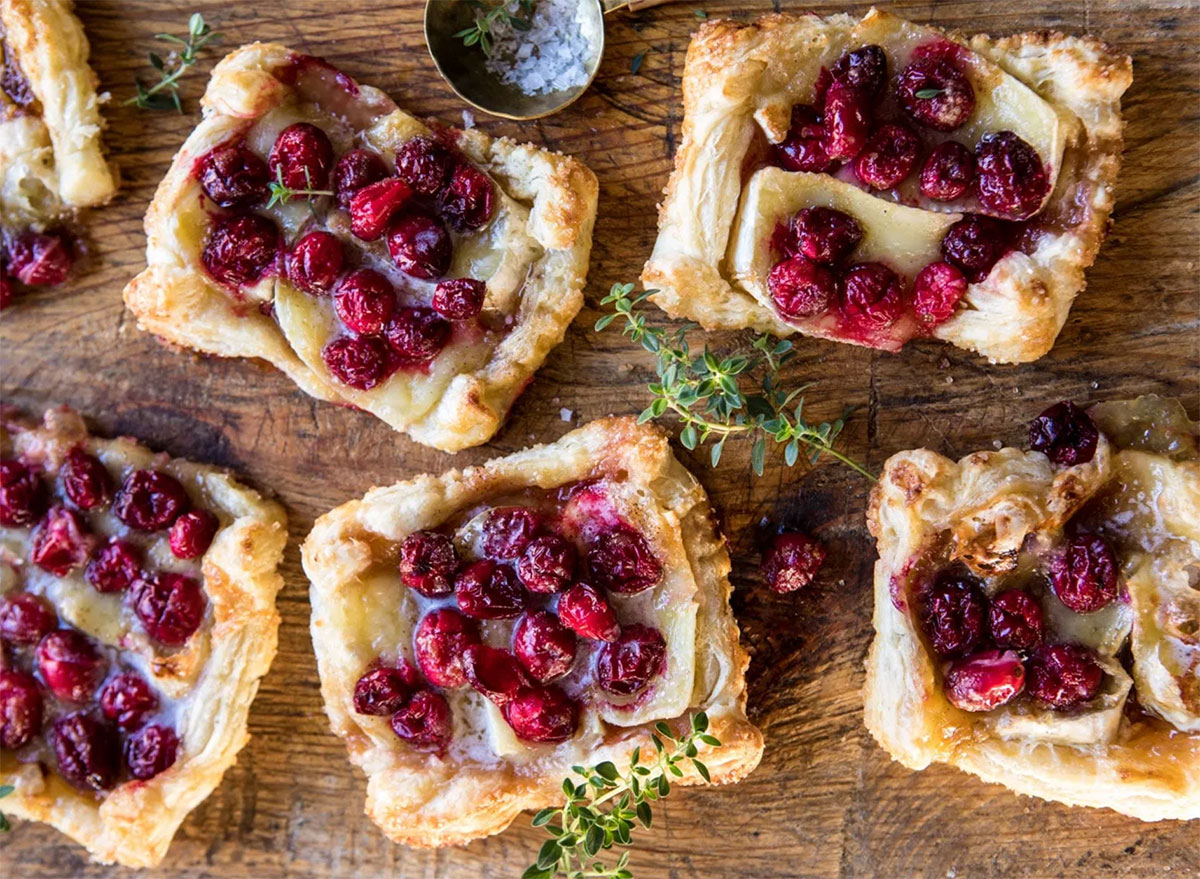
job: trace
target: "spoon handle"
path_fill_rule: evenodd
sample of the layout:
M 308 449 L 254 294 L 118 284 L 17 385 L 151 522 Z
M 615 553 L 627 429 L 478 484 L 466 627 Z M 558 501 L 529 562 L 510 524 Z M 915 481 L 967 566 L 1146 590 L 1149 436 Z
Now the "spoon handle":
M 636 11 L 669 2 L 673 0 L 600 0 L 605 14 L 627 6 L 632 11 Z

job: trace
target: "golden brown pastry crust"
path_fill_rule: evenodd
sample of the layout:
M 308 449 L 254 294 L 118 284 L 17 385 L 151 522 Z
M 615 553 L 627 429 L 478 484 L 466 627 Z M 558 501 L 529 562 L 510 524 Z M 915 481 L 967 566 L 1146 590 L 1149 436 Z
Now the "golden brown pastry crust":
M 573 764 L 611 760 L 625 767 L 635 746 L 650 747 L 650 724 L 622 727 L 599 723 L 587 708 L 577 737 L 561 745 L 530 747 L 532 758 L 521 761 L 498 758 L 456 761 L 415 753 L 392 735 L 384 718 L 363 717 L 352 710 L 353 687 L 363 668 L 392 637 L 368 610 L 369 571 L 379 563 L 384 546 L 396 544 L 413 531 L 436 526 L 455 513 L 501 494 L 531 487 L 549 489 L 592 477 L 624 475 L 625 484 L 641 496 L 635 520 L 668 569 L 683 568 L 695 578 L 696 628 L 696 675 L 688 707 L 707 711 L 712 731 L 724 744 L 704 756 L 715 782 L 737 782 L 758 764 L 763 747 L 761 734 L 745 717 L 744 671 L 749 659 L 738 643 L 738 630 L 728 605 L 730 560 L 702 488 L 674 457 L 663 435 L 628 418 L 606 418 L 569 433 L 555 444 L 534 447 L 483 465 L 377 488 L 319 518 L 303 547 L 303 565 L 311 582 L 312 632 L 326 707 L 333 731 L 346 741 L 351 759 L 368 774 L 367 814 L 395 841 L 417 846 L 456 845 L 504 830 L 521 811 L 561 801 L 561 782 Z M 394 616 L 413 611 L 395 575 L 381 587 Z M 406 639 L 414 621 L 410 618 L 395 637 Z M 375 622 L 362 627 L 354 615 L 363 613 Z M 679 783 L 697 783 L 691 774 Z
M 260 358 L 273 364 L 314 397 L 364 408 L 421 443 L 451 452 L 486 442 L 500 426 L 509 409 L 582 306 L 598 192 L 594 174 L 574 158 L 471 130 L 460 133 L 458 148 L 499 183 L 505 193 L 529 209 L 528 233 L 541 249 L 520 292 L 510 328 L 481 364 L 468 364 L 453 374 L 430 405 L 396 403 L 387 393 L 391 383 L 403 381 L 401 372 L 366 393 L 335 382 L 317 357 L 295 351 L 277 322 L 252 306 L 236 303 L 202 268 L 199 259 L 204 243 L 198 183 L 192 174 L 195 161 L 286 100 L 294 89 L 277 76 L 298 56 L 282 45 L 257 43 L 235 50 L 217 65 L 203 99 L 204 119 L 186 140 L 156 192 L 145 219 L 148 267 L 125 288 L 125 301 L 143 328 L 173 343 L 220 356 Z M 374 145 L 387 151 L 428 129 L 376 89 L 359 84 L 359 97 L 381 115 L 370 127 L 379 134 Z M 295 290 L 282 277 L 266 301 Z
M 752 329 L 783 336 L 799 331 L 731 278 L 724 264 L 742 192 L 743 163 L 757 138 L 777 142 L 788 128 L 779 108 L 799 100 L 788 88 L 802 60 L 830 52 L 860 22 L 847 14 L 827 17 L 769 14 L 748 25 L 724 19 L 703 23 L 689 46 L 683 75 L 684 113 L 682 139 L 659 213 L 659 237 L 641 276 L 645 288 L 660 291 L 652 298 L 668 314 L 693 320 L 708 329 Z M 1044 31 L 997 39 L 945 34 L 995 63 L 1035 91 L 1058 111 L 1079 118 L 1075 139 L 1067 145 L 1058 182 L 1042 214 L 1059 218 L 1061 230 L 1045 236 L 1032 254 L 1013 251 L 1003 258 L 983 282 L 969 285 L 962 309 L 934 331 L 934 336 L 998 362 L 1015 363 L 1038 359 L 1052 347 L 1106 232 L 1123 143 L 1119 99 L 1132 80 L 1130 58 L 1091 38 Z M 895 17 L 872 8 L 861 21 L 871 23 Z
M 36 766 L 5 761 L 0 783 L 14 785 L 15 791 L 3 801 L 6 814 L 49 824 L 86 847 L 94 860 L 134 867 L 153 866 L 161 861 L 179 825 L 215 788 L 249 738 L 246 728 L 249 708 L 276 652 L 279 617 L 274 600 L 283 583 L 277 570 L 287 538 L 283 507 L 240 483 L 221 469 L 154 454 L 127 437 L 109 440 L 89 436 L 81 418 L 69 409 L 47 411 L 43 427 L 6 419 L 0 436 L 7 455 L 11 444 L 20 452 L 35 448 L 55 461 L 77 444 L 111 462 L 126 461 L 132 466 L 153 466 L 171 474 L 198 493 L 224 523 L 201 562 L 205 590 L 212 609 L 212 622 L 195 634 L 185 650 L 157 668 L 159 686 L 170 686 L 177 679 L 179 758 L 171 768 L 150 780 L 123 783 L 99 801 L 80 792 L 52 771 L 44 776 Z

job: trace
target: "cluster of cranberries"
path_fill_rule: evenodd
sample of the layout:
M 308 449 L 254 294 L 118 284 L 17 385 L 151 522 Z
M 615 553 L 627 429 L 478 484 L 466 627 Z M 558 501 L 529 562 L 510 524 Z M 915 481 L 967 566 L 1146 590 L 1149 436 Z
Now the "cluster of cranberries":
M 330 342 L 322 352 L 324 363 L 340 382 L 367 391 L 401 368 L 420 368 L 435 358 L 450 338 L 452 321 L 474 320 L 482 310 L 486 289 L 484 282 L 470 278 L 444 279 L 453 258 L 450 228 L 464 233 L 484 227 L 494 213 L 495 191 L 488 176 L 441 142 L 424 136 L 406 141 L 396 152 L 394 174 L 378 153 L 357 147 L 337 157 L 327 133 L 311 123 L 296 123 L 280 132 L 265 163 L 241 141 L 220 146 L 205 156 L 196 168 L 201 187 L 212 202 L 229 212 L 215 220 L 201 259 L 212 277 L 233 289 L 254 282 L 280 266 L 294 286 L 316 296 L 332 296 L 334 310 L 348 333 Z M 410 278 L 438 282 L 429 307 L 402 304 L 394 285 L 385 275 L 368 267 L 350 268 L 342 241 L 328 231 L 310 230 L 287 248 L 274 220 L 253 211 L 264 203 L 272 180 L 303 193 L 331 192 L 340 208 L 348 213 L 352 234 L 363 243 L 384 240 L 393 264 Z
M 425 612 L 415 631 L 413 647 L 417 670 L 403 661 L 396 667 L 374 666 L 357 682 L 354 707 L 362 714 L 390 715 L 393 732 L 419 749 L 442 752 L 450 741 L 452 728 L 448 703 L 435 688 L 448 689 L 469 685 L 493 702 L 519 738 L 534 742 L 562 742 L 573 736 L 578 724 L 579 704 L 552 682 L 564 678 L 575 666 L 579 637 L 601 643 L 593 668 L 599 688 L 618 697 L 640 694 L 666 668 L 666 643 L 658 630 L 639 624 L 620 625 L 604 593 L 633 594 L 652 587 L 662 578 L 662 568 L 642 535 L 624 524 L 597 533 L 581 555 L 574 544 L 555 531 L 547 517 L 527 507 L 496 507 L 488 513 L 482 528 L 482 559 L 463 562 L 449 535 L 419 530 L 402 541 L 399 569 L 402 582 L 427 598 L 454 600 Z M 508 651 L 483 644 L 477 620 L 516 619 Z

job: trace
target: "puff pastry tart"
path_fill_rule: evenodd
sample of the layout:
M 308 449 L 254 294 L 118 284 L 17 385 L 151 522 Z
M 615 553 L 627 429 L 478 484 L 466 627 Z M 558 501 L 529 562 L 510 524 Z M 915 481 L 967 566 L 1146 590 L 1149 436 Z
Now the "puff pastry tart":
M 0 0 L 0 252 L 0 308 L 12 301 L 17 283 L 31 286 L 54 285 L 65 280 L 73 262 L 72 243 L 61 225 L 75 210 L 107 202 L 116 190 L 116 175 L 104 157 L 101 140 L 103 125 L 96 88 L 97 79 L 88 65 L 89 44 L 69 0 Z
M 269 360 L 312 396 L 365 409 L 423 444 L 452 451 L 486 442 L 581 307 L 597 196 L 596 179 L 575 159 L 469 130 L 432 129 L 401 110 L 382 92 L 354 81 L 323 61 L 271 43 L 241 47 L 217 64 L 203 100 L 204 118 L 176 156 L 146 215 L 148 267 L 125 289 L 125 300 L 143 327 L 171 342 L 218 355 Z
M 275 654 L 278 623 L 274 597 L 283 583 L 276 572 L 286 539 L 283 510 L 220 470 L 153 453 L 130 440 L 91 438 L 80 416 L 67 409 L 55 409 L 37 426 L 5 410 L 0 421 L 0 783 L 16 788 L 4 801 L 4 812 L 50 824 L 88 848 L 95 860 L 138 867 L 159 863 L 181 821 L 215 788 L 246 742 L 248 708 Z
M 351 760 L 368 774 L 366 813 L 395 841 L 418 846 L 456 845 L 503 830 L 521 811 L 555 802 L 572 765 L 608 760 L 627 766 L 633 748 L 646 745 L 654 722 L 685 723 L 690 711 L 704 710 L 723 745 L 710 754 L 713 780 L 732 783 L 750 772 L 761 758 L 762 736 L 745 716 L 744 672 L 747 662 L 728 603 L 730 561 L 703 489 L 673 456 L 664 437 L 628 418 L 609 418 L 573 431 L 552 445 L 540 446 L 476 467 L 375 489 L 320 518 L 303 546 L 303 565 L 311 581 L 312 632 L 327 713 L 335 733 L 345 739 Z
M 1037 418 L 1030 431 L 1030 451 L 1009 448 L 972 454 L 956 463 L 925 449 L 893 455 L 872 495 L 868 521 L 881 553 L 875 569 L 875 639 L 867 662 L 866 726 L 893 757 L 913 769 L 942 761 L 1022 793 L 1075 805 L 1105 807 L 1145 820 L 1200 818 L 1200 459 L 1196 428 L 1177 401 L 1146 397 L 1083 409 L 1061 402 Z
M 1032 361 L 1049 351 L 1098 251 L 1112 205 L 1122 143 L 1120 98 L 1131 81 L 1131 60 L 1090 38 L 1038 32 L 997 39 L 951 34 L 872 9 L 865 17 L 770 14 L 751 24 L 723 20 L 704 23 L 691 42 L 685 64 L 683 137 L 660 212 L 658 241 L 641 277 L 660 308 L 712 328 L 751 328 L 779 335 L 798 333 L 893 351 L 914 337 L 933 336 L 1000 362 Z

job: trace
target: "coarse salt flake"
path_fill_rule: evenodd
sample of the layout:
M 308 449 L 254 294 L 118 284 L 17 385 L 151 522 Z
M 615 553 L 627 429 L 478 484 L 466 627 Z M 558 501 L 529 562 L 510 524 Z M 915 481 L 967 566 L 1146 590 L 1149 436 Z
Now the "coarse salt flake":
M 502 82 L 516 87 L 526 94 L 544 94 L 563 91 L 585 85 L 589 79 L 586 63 L 594 35 L 584 31 L 595 27 L 591 18 L 585 15 L 581 0 L 536 0 L 529 14 L 514 0 L 506 5 L 509 12 L 528 21 L 531 27 L 522 31 L 502 17 L 493 22 L 490 29 L 492 50 L 485 63 L 488 70 Z

